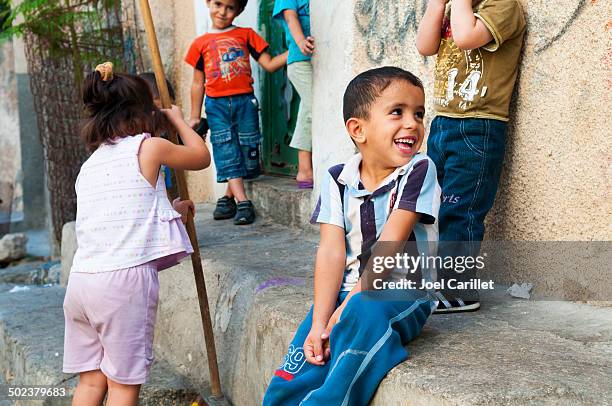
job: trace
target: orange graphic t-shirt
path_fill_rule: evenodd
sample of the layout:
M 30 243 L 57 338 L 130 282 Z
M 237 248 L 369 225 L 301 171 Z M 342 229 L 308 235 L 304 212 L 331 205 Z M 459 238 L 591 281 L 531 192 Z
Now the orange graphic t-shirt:
M 184 60 L 196 69 L 203 71 L 205 75 L 205 91 L 207 96 L 214 97 L 229 96 L 253 92 L 253 81 L 249 57 L 251 54 L 256 61 L 269 48 L 268 43 L 250 28 L 235 27 L 221 32 L 208 33 L 198 37 L 192 44 Z

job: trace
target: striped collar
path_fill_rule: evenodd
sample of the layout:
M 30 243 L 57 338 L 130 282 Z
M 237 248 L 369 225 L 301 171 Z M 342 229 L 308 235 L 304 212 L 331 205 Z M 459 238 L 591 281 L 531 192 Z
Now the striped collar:
M 370 195 L 376 196 L 385 193 L 394 187 L 398 178 L 406 173 L 413 162 L 411 161 L 405 165 L 397 168 L 387 177 L 381 182 L 374 192 L 369 192 L 363 185 L 360 178 L 360 166 L 362 159 L 361 153 L 357 153 L 346 162 L 338 178 L 338 182 L 348 187 L 350 193 L 356 197 L 362 197 Z

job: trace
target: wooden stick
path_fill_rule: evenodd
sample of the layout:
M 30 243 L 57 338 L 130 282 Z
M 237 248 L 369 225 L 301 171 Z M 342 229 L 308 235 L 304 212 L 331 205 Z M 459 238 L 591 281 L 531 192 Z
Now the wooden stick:
M 201 259 L 193 217 L 189 214 L 186 226 L 194 251 L 192 255 L 192 262 L 204 334 L 210 375 L 212 398 L 223 398 L 221 389 L 214 337 Z M 163 108 L 170 108 L 172 104 L 167 85 L 151 12 L 148 0 L 140 0 L 141 10 L 146 31 L 150 50 L 152 55 L 152 61 L 157 84 Z M 175 170 L 175 175 L 181 200 L 189 200 L 189 194 L 183 170 Z M 170 139 L 173 143 L 178 144 L 178 139 L 176 133 L 170 131 Z

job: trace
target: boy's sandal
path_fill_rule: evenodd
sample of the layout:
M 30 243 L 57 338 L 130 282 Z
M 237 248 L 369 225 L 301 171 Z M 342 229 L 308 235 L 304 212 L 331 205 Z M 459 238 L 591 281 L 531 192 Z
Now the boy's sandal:
M 470 312 L 476 311 L 480 309 L 480 303 L 477 293 L 476 296 L 465 300 L 459 297 L 451 297 L 453 298 L 445 297 L 439 290 L 433 293 L 437 300 L 437 304 L 436 308 L 433 312 L 433 314 L 446 314 Z
M 313 181 L 314 180 L 309 180 L 305 181 L 297 181 L 297 185 L 298 189 L 313 189 L 314 184 Z

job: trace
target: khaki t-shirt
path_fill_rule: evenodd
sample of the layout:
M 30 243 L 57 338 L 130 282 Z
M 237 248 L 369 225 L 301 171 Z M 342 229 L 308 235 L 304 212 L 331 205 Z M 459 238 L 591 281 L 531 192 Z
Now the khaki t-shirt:
M 438 115 L 463 118 L 468 117 L 488 118 L 507 121 L 509 105 L 518 71 L 518 62 L 525 31 L 525 20 L 522 8 L 517 0 L 484 0 L 474 8 L 474 15 L 483 22 L 493 36 L 493 41 L 480 48 L 464 51 L 458 48 L 452 38 L 450 19 L 450 8 L 448 6 L 443 25 L 442 36 L 435 69 L 434 104 Z

